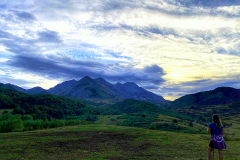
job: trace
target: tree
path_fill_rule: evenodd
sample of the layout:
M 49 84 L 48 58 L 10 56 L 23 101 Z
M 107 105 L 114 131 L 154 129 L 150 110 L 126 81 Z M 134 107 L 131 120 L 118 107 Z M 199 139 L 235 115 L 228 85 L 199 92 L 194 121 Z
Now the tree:
M 178 120 L 175 119 L 171 121 L 174 123 L 178 123 Z
M 193 123 L 191 121 L 189 124 L 190 127 L 193 127 Z

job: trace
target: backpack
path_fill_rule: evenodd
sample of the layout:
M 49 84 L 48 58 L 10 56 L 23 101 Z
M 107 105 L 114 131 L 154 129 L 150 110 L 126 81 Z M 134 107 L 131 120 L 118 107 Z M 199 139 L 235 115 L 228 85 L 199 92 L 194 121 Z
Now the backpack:
M 211 141 L 213 142 L 215 150 L 216 149 L 226 149 L 226 145 L 224 139 L 221 134 L 219 135 L 211 135 Z

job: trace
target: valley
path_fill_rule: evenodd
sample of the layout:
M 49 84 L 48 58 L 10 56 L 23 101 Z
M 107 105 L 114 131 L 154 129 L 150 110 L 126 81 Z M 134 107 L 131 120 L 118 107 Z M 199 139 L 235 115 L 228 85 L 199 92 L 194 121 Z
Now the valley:
M 174 159 L 187 160 L 205 160 L 207 147 L 209 143 L 210 135 L 204 134 L 197 134 L 179 133 L 131 127 L 112 125 L 111 119 L 117 119 L 117 115 L 115 116 L 100 116 L 98 121 L 93 124 L 64 127 L 55 128 L 53 129 L 22 132 L 17 132 L 0 134 L 1 139 L 0 144 L 0 158 L 8 160 L 13 159 L 67 159 L 76 160 L 85 159 L 89 160 L 122 159 L 155 159 L 170 160 Z M 240 158 L 239 151 L 240 131 L 239 133 L 240 116 L 231 117 L 231 120 L 224 120 L 224 122 L 233 124 L 232 126 L 226 129 L 225 138 L 228 149 L 223 151 L 224 159 L 237 160 Z M 160 116 L 161 119 L 170 120 L 172 119 L 169 117 Z M 231 134 L 235 131 L 235 135 Z M 215 158 L 217 158 L 217 154 L 215 154 Z
M 224 150 L 224 159 L 236 160 L 240 158 L 238 151 L 240 138 L 240 115 L 239 90 L 226 87 L 218 88 L 212 91 L 198 93 L 190 95 L 186 95 L 172 102 L 164 100 L 160 98 L 161 103 L 153 103 L 149 96 L 154 94 L 149 93 L 135 84 L 129 83 L 127 88 L 116 89 L 113 85 L 101 79 L 96 80 L 89 77 L 85 77 L 79 81 L 68 81 L 58 85 L 54 88 L 49 90 L 53 93 L 50 93 L 39 88 L 31 89 L 27 91 L 19 90 L 18 86 L 0 84 L 0 132 L 0 153 L 1 151 L 0 159 L 79 159 L 98 160 L 107 159 L 158 159 L 205 160 L 207 156 L 207 148 L 211 137 L 205 132 L 208 125 L 212 120 L 212 114 L 219 114 L 221 118 L 224 129 L 224 136 L 227 146 L 227 150 Z M 133 91 L 126 96 L 129 88 Z M 67 86 L 72 86 L 69 92 Z M 117 85 L 124 87 L 123 83 Z M 115 97 L 111 94 L 115 91 Z M 36 94 L 40 89 L 41 93 Z M 70 92 L 75 94 L 69 95 Z M 131 97 L 131 94 L 136 96 Z

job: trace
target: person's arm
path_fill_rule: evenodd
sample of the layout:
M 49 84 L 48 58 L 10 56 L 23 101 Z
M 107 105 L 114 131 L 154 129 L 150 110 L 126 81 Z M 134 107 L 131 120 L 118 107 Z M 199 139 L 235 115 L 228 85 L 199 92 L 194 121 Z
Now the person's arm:
M 212 133 L 211 132 L 211 128 L 209 126 L 208 128 L 208 134 Z
M 221 131 L 221 135 L 223 135 L 223 128 Z

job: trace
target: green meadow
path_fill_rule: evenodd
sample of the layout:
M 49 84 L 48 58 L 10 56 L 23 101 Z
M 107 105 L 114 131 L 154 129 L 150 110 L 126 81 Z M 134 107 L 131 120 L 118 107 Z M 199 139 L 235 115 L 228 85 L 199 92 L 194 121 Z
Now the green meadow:
M 3 160 L 21 159 L 30 160 L 43 160 L 41 159 L 50 160 L 76 160 L 80 159 L 93 160 L 120 160 L 145 159 L 152 160 L 156 159 L 171 160 L 175 159 L 182 160 L 207 160 L 207 149 L 210 139 L 210 135 L 206 134 L 197 134 L 181 133 L 140 128 L 115 125 L 123 119 L 117 119 L 117 115 L 114 116 L 99 116 L 99 120 L 92 124 L 85 125 L 69 126 L 50 129 L 22 132 L 0 133 L 0 159 Z M 231 160 L 240 160 L 240 116 L 234 116 L 223 119 L 223 122 L 233 124 L 225 129 L 225 138 L 227 146 L 227 150 L 223 150 L 224 159 Z M 159 117 L 159 121 L 172 123 L 172 120 L 178 118 L 160 115 Z M 193 124 L 193 128 L 199 129 L 200 126 Z M 218 159 L 217 151 L 215 151 L 215 159 Z M 188 125 L 183 122 L 179 125 Z

